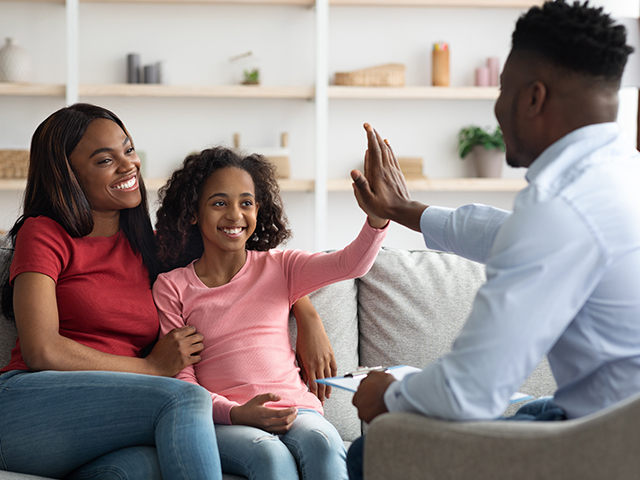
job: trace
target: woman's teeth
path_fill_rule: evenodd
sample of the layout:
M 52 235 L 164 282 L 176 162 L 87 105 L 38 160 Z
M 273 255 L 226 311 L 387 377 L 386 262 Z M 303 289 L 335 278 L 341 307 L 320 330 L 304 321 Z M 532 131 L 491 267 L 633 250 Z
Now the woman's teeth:
M 134 186 L 136 182 L 136 177 L 132 177 L 130 180 L 124 183 L 116 185 L 112 188 L 121 189 L 125 189 L 130 188 Z

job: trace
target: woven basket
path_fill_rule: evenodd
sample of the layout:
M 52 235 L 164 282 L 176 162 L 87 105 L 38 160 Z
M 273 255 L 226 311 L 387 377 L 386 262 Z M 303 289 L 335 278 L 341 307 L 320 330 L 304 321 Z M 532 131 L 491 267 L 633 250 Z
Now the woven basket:
M 350 72 L 337 72 L 335 75 L 335 85 L 356 86 L 404 86 L 405 82 L 405 73 L 406 67 L 401 64 L 387 64 Z
M 29 150 L 0 150 L 0 178 L 6 179 L 17 178 L 27 178 L 29 159 Z

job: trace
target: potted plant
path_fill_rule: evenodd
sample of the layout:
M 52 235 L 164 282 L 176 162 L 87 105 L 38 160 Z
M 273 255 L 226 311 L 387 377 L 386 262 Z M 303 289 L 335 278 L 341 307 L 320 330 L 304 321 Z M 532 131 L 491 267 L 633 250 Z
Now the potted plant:
M 253 69 L 245 69 L 243 72 L 244 81 L 242 83 L 246 85 L 260 85 L 260 74 L 259 69 L 255 68 Z
M 505 146 L 502 131 L 498 125 L 493 132 L 488 128 L 485 129 L 479 126 L 471 125 L 460 130 L 458 136 L 458 152 L 462 160 L 469 155 L 475 159 L 478 177 L 484 177 L 497 178 L 501 176 L 502 166 L 504 162 L 504 158 Z

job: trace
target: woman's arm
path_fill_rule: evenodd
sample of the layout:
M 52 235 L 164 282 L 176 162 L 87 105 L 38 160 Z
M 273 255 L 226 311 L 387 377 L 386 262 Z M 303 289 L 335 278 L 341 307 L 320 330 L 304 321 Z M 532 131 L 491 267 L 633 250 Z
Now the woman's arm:
M 97 370 L 116 371 L 156 375 L 173 376 L 187 366 L 201 360 L 196 354 L 202 350 L 202 336 L 196 332 L 194 327 L 186 327 L 172 331 L 158 342 L 150 354 L 145 358 L 129 357 L 104 353 L 76 342 L 59 334 L 59 320 L 54 280 L 46 275 L 34 272 L 24 272 L 14 278 L 14 311 L 23 359 L 30 370 Z
M 331 344 L 325 330 L 321 319 L 308 296 L 304 296 L 293 304 L 292 311 L 297 321 L 297 331 L 296 354 L 302 378 L 308 384 L 309 390 L 317 396 L 321 402 L 330 397 L 331 387 L 316 383 L 316 379 L 336 376 L 337 370 L 335 358 Z

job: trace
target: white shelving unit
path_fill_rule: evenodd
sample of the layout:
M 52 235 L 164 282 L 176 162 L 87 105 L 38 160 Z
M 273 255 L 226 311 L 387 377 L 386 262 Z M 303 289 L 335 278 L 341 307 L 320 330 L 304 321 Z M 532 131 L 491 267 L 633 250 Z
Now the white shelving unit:
M 24 0 L 22 1 L 60 4 L 65 9 L 66 27 L 66 84 L 0 84 L 0 96 L 25 97 L 64 97 L 67 104 L 89 97 L 112 97 L 117 98 L 142 97 L 172 99 L 193 98 L 298 100 L 314 102 L 315 118 L 314 136 L 316 145 L 314 179 L 293 179 L 280 181 L 282 190 L 288 192 L 313 192 L 315 207 L 315 250 L 325 248 L 328 196 L 329 192 L 345 192 L 351 190 L 349 179 L 328 179 L 328 118 L 329 100 L 391 100 L 395 101 L 414 100 L 493 100 L 499 95 L 496 87 L 443 87 L 411 86 L 396 88 L 345 87 L 329 85 L 329 12 L 331 8 L 352 7 L 370 8 L 374 7 L 505 8 L 523 9 L 535 4 L 542 4 L 541 0 L 279 0 Z M 158 5 L 165 4 L 188 4 L 253 5 L 276 5 L 315 9 L 316 41 L 315 85 L 295 86 L 189 85 L 101 84 L 79 84 L 79 13 L 80 3 L 113 3 L 116 9 L 118 3 Z M 516 192 L 524 186 L 524 181 L 517 179 L 491 179 L 454 178 L 413 180 L 408 183 L 413 191 L 439 192 Z M 19 180 L 0 180 L 0 191 L 20 191 L 26 182 Z M 149 179 L 145 181 L 150 190 L 155 191 L 164 183 L 164 179 Z

